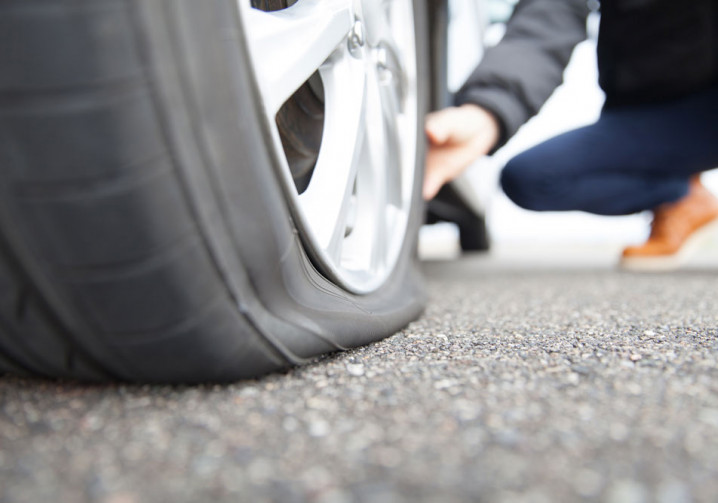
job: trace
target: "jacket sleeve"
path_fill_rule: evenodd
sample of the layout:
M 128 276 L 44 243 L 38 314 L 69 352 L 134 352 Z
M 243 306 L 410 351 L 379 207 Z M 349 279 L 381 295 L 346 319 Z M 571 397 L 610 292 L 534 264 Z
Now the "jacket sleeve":
M 564 70 L 569 60 L 575 45 L 586 38 L 586 20 L 589 10 L 586 0 L 520 0 L 507 24 L 505 35 L 498 45 L 487 50 L 482 60 L 455 97 L 456 104 L 473 103 L 485 108 L 496 116 L 501 126 L 501 134 L 497 148 L 504 144 L 526 121 L 536 114 L 555 89 L 562 83 Z

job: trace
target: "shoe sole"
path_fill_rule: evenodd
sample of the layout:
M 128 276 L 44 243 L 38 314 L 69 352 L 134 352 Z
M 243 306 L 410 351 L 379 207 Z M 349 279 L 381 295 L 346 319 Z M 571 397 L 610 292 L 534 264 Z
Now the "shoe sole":
M 718 218 L 704 225 L 694 232 L 686 241 L 679 251 L 674 254 L 670 255 L 650 257 L 622 257 L 619 264 L 620 268 L 630 271 L 641 272 L 669 272 L 677 269 L 687 262 L 706 241 L 714 234 L 718 234 Z

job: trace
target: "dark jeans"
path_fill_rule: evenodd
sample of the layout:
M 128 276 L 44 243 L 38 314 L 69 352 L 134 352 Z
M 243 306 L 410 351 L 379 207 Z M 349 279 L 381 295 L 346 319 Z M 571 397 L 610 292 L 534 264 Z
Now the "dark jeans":
M 556 211 L 579 210 L 602 215 L 623 215 L 654 208 L 663 203 L 678 200 L 686 194 L 690 175 L 718 167 L 718 87 L 667 103 L 605 109 L 595 124 L 562 134 L 524 152 L 508 162 L 501 175 L 501 183 L 506 194 L 519 206 L 536 211 Z

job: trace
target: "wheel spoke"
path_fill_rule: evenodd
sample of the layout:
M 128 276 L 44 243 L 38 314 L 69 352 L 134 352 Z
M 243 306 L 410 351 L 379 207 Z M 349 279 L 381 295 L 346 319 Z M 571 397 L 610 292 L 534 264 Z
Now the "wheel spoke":
M 372 65 L 372 70 L 368 77 L 366 136 L 365 148 L 369 162 L 363 165 L 363 169 L 359 175 L 361 188 L 360 203 L 366 210 L 366 242 L 371 244 L 367 254 L 368 270 L 375 271 L 382 267 L 387 238 L 386 231 L 386 222 L 383 215 L 387 204 L 387 191 L 386 174 L 396 167 L 392 165 L 389 155 L 392 147 L 389 141 L 387 123 L 383 106 L 381 85 L 376 67 Z
M 376 185 L 384 185 L 378 182 L 378 181 L 384 171 L 388 168 L 387 155 L 389 152 L 387 124 L 383 104 L 381 84 L 379 83 L 376 70 L 372 68 L 373 71 L 368 75 L 367 96 L 367 114 L 366 129 L 367 141 L 364 146 L 368 153 L 369 165 L 364 168 L 367 175 L 371 174 L 371 178 Z M 382 197 L 381 203 L 385 202 Z M 379 189 L 383 191 L 383 186 Z
M 242 13 L 245 18 L 249 40 L 249 45 L 259 86 L 262 91 L 265 108 L 270 116 L 274 115 L 281 106 L 320 66 L 345 40 L 353 25 L 354 19 L 350 0 L 301 0 L 289 8 L 271 12 L 266 12 L 251 8 L 247 0 L 239 0 Z
M 396 215 L 399 210 L 401 194 L 400 156 L 397 144 L 399 140 L 394 119 L 397 112 L 387 94 L 392 94 L 392 90 L 387 88 L 375 66 L 371 65 L 367 75 L 367 91 L 365 105 L 366 112 L 364 125 L 365 133 L 357 175 L 357 185 L 356 204 L 359 209 L 354 230 L 347 240 L 343 257 L 343 265 L 351 269 L 367 271 L 371 274 L 380 275 L 388 266 L 389 249 Z
M 401 129 L 403 117 L 401 99 L 402 89 L 401 74 L 395 71 L 379 68 L 378 89 L 382 114 L 381 119 L 384 131 L 384 152 L 386 167 L 384 176 L 387 184 L 386 189 L 387 202 L 396 206 L 401 206 L 402 196 L 402 168 L 403 156 L 400 148 L 401 142 Z
M 325 91 L 325 120 L 322 147 L 309 186 L 299 197 L 300 205 L 308 220 L 315 223 L 312 230 L 319 246 L 338 260 L 341 250 L 341 242 L 344 237 L 350 215 L 351 199 L 358 168 L 361 146 L 365 144 L 364 131 L 360 126 L 365 122 L 366 76 L 363 63 L 347 55 L 320 71 Z

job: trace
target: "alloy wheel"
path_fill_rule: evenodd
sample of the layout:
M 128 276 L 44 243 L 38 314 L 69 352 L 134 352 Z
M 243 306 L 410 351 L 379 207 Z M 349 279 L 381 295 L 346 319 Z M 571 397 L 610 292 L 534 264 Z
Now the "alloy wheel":
M 248 0 L 239 0 L 238 6 L 265 121 L 264 125 L 287 196 L 287 200 L 305 246 L 318 268 L 327 276 L 348 290 L 357 293 L 368 293 L 380 287 L 392 272 L 406 237 L 407 224 L 412 205 L 417 163 L 417 80 L 415 36 L 412 0 L 299 0 L 289 7 L 256 9 Z

